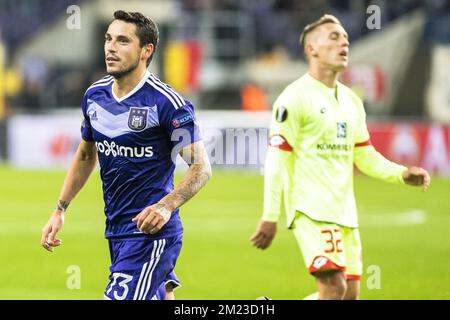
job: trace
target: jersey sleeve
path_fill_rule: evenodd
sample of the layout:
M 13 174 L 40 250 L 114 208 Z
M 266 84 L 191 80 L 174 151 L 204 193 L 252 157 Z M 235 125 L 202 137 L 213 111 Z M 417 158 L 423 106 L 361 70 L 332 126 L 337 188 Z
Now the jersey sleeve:
M 83 140 L 88 141 L 93 141 L 92 129 L 89 116 L 88 117 L 87 110 L 87 99 L 86 94 L 83 98 L 82 103 L 82 107 L 83 119 L 81 125 L 81 136 Z
M 160 117 L 160 124 L 170 139 L 173 147 L 180 149 L 188 145 L 201 140 L 201 135 L 198 122 L 193 105 L 188 101 L 184 106 L 175 108 L 172 104 L 168 103 L 165 106 L 165 112 L 161 112 Z
M 266 156 L 265 166 L 264 189 L 264 206 L 262 219 L 265 221 L 278 222 L 283 206 L 283 198 L 288 193 L 289 179 L 291 178 L 294 164 L 294 154 L 298 132 L 299 120 L 297 115 L 299 107 L 298 103 L 290 98 L 284 91 L 274 104 L 269 136 L 269 143 Z
M 358 108 L 359 117 L 355 130 L 355 134 L 354 139 L 356 147 L 357 146 L 366 144 L 370 143 L 370 135 L 367 128 L 366 119 L 366 115 L 363 104 L 360 98 L 353 94 L 354 96 L 354 100 L 356 100 L 356 104 Z
M 355 135 L 354 162 L 357 168 L 365 174 L 383 181 L 393 183 L 403 184 L 403 172 L 408 168 L 390 161 L 382 155 L 372 146 L 366 122 L 366 116 L 362 102 L 359 99 L 360 114 L 360 118 Z

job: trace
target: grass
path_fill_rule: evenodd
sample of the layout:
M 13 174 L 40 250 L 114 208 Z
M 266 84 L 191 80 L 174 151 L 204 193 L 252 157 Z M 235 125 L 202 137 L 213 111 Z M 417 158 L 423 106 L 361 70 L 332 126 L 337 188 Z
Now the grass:
M 300 299 L 315 291 L 314 280 L 307 273 L 294 237 L 281 220 L 277 236 L 272 246 L 266 251 L 254 250 L 248 239 L 254 231 L 262 209 L 263 176 L 249 173 L 216 170 L 213 178 L 205 189 L 182 208 L 181 214 L 185 229 L 183 248 L 175 270 L 184 286 L 176 291 L 177 299 L 254 299 L 262 294 L 275 299 Z M 2 264 L 0 299 L 102 299 L 108 276 L 109 258 L 107 243 L 103 236 L 104 222 L 102 195 L 99 174 L 94 174 L 71 206 L 66 216 L 65 226 L 60 235 L 64 244 L 53 253 L 45 252 L 39 245 L 41 229 L 52 211 L 65 175 L 62 171 L 22 171 L 3 166 L 0 170 L 0 257 Z M 360 215 L 364 270 L 361 299 L 450 299 L 450 262 L 448 255 L 450 244 L 446 237 L 450 230 L 450 180 L 434 178 L 430 190 L 424 194 L 417 188 L 386 184 L 358 174 L 355 179 L 355 192 Z M 67 283 L 71 281 L 71 266 L 79 266 L 81 289 L 69 289 Z M 373 270 L 379 271 L 379 288 L 369 287 L 374 283 Z

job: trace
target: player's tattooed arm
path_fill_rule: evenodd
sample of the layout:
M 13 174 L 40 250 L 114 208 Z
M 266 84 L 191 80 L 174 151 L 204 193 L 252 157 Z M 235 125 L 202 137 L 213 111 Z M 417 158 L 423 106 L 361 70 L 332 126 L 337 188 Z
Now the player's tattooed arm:
M 70 203 L 71 202 L 65 201 L 60 199 L 60 201 L 59 199 L 56 206 L 56 210 L 59 212 L 65 212 L 67 209 Z
M 181 149 L 180 154 L 189 166 L 189 167 L 185 175 L 173 191 L 165 197 L 159 202 L 165 205 L 170 212 L 181 206 L 190 199 L 205 185 L 212 175 L 211 166 L 204 145 L 202 141 L 198 141 Z
M 199 141 L 181 149 L 180 154 L 188 164 L 189 168 L 184 176 L 174 190 L 163 198 L 157 203 L 147 207 L 131 220 L 137 223 L 137 227 L 141 232 L 153 234 L 158 232 L 169 220 L 173 210 L 181 206 L 195 195 L 207 182 L 212 177 L 211 168 L 206 151 L 204 147 L 203 142 Z

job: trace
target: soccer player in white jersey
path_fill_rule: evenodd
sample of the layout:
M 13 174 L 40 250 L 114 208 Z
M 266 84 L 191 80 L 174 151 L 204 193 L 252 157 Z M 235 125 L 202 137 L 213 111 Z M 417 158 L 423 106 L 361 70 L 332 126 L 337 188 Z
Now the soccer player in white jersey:
M 173 270 L 181 249 L 183 230 L 178 208 L 191 198 L 204 186 L 211 176 L 211 167 L 203 144 L 192 104 L 147 70 L 158 43 L 158 29 L 153 21 L 137 12 L 127 12 L 119 10 L 114 13 L 114 18 L 106 32 L 104 45 L 106 68 L 108 76 L 96 82 L 87 89 L 82 102 L 83 122 L 81 130 L 82 138 L 64 182 L 56 208 L 42 231 L 41 246 L 50 251 L 61 244 L 61 240 L 55 237 L 63 225 L 65 212 L 69 204 L 84 185 L 94 168 L 98 158 L 103 187 L 106 221 L 105 235 L 108 240 L 111 258 L 109 282 L 104 293 L 104 298 L 112 300 L 139 300 L 172 299 L 174 288 L 180 285 Z M 174 189 L 173 175 L 175 167 L 175 156 L 179 153 L 190 167 Z
M 421 186 L 425 192 L 431 182 L 427 170 L 417 167 L 407 168 L 389 161 L 376 151 L 370 142 L 363 103 L 355 93 L 338 81 L 339 73 L 348 65 L 349 40 L 346 32 L 338 19 L 330 15 L 325 15 L 305 28 L 299 40 L 309 63 L 309 71 L 286 88 L 277 99 L 274 106 L 265 171 L 264 212 L 255 232 L 251 238 L 253 245 L 261 249 L 269 247 L 276 234 L 277 222 L 283 207 L 287 217 L 287 227 L 292 229 L 299 245 L 307 268 L 316 280 L 319 299 L 358 299 L 362 272 L 361 246 L 353 188 L 353 168 L 354 164 L 365 174 L 388 182 Z

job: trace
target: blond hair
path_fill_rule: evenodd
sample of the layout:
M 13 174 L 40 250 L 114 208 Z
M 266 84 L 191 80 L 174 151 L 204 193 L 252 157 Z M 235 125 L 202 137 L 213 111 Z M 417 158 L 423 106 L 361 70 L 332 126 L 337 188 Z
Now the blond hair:
M 307 25 L 303 30 L 303 31 L 300 36 L 300 43 L 304 51 L 305 41 L 305 39 L 308 33 L 312 32 L 314 30 L 319 26 L 328 23 L 333 23 L 337 24 L 342 25 L 340 21 L 334 16 L 333 15 L 325 14 L 319 19 Z

